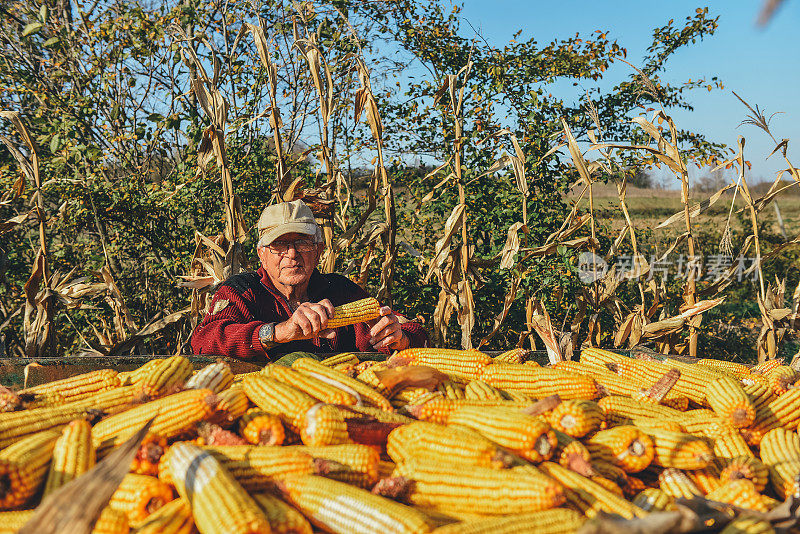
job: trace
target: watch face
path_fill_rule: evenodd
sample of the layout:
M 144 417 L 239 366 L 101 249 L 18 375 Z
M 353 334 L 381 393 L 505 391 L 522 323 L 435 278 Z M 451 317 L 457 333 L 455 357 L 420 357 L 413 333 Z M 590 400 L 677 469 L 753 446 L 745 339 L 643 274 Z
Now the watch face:
M 259 339 L 263 342 L 274 342 L 274 325 L 271 323 L 266 323 L 260 327 L 259 332 Z

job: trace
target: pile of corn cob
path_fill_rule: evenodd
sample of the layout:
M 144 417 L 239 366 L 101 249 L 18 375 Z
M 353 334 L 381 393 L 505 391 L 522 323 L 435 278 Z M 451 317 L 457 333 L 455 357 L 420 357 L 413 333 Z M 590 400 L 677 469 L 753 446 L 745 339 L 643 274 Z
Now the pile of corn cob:
M 598 349 L 585 349 L 579 362 L 562 362 L 546 368 L 523 360 L 523 351 L 515 350 L 494 358 L 477 351 L 409 348 L 386 362 L 360 362 L 355 354 L 342 354 L 321 362 L 301 357 L 289 367 L 271 365 L 258 372 L 235 376 L 223 361 L 195 371 L 187 358 L 179 356 L 155 360 L 130 373 L 100 370 L 0 396 L 0 510 L 0 533 L 17 531 L 32 515 L 38 502 L 87 471 L 154 417 L 154 421 L 126 476 L 97 521 L 94 533 L 309 533 L 317 531 L 344 533 L 574 533 L 602 511 L 630 519 L 676 508 L 678 499 L 698 497 L 725 504 L 733 520 L 719 525 L 723 532 L 773 532 L 765 514 L 798 490 L 800 469 L 800 390 L 797 372 L 775 360 L 753 367 L 713 360 L 685 361 L 632 359 Z M 432 366 L 450 377 L 433 392 L 419 387 L 388 391 L 378 378 L 381 370 L 408 364 Z

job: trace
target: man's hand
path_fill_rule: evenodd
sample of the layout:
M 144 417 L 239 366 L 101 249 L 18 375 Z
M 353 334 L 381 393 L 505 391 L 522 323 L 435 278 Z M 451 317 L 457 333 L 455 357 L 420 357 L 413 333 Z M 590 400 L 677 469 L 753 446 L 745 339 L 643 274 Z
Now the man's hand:
M 333 315 L 334 306 L 327 298 L 317 303 L 304 302 L 297 308 L 289 319 L 275 326 L 275 342 L 282 343 L 297 340 L 310 339 L 316 337 L 331 338 L 335 335 L 334 330 L 326 328 L 328 321 Z
M 388 306 L 383 306 L 380 310 L 381 318 L 372 322 L 369 332 L 371 337 L 370 343 L 374 349 L 389 348 L 395 350 L 403 350 L 410 347 L 410 341 L 406 335 L 402 331 L 399 319 Z

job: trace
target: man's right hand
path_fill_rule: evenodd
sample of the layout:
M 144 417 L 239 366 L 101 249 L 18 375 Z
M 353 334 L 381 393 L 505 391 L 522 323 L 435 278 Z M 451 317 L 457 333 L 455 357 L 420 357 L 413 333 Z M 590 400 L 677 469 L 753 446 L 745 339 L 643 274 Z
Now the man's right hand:
M 275 342 L 284 343 L 291 341 L 309 339 L 316 337 L 330 338 L 334 337 L 334 330 L 326 328 L 328 321 L 333 315 L 334 306 L 327 298 L 317 303 L 304 302 L 297 308 L 289 319 L 275 326 Z

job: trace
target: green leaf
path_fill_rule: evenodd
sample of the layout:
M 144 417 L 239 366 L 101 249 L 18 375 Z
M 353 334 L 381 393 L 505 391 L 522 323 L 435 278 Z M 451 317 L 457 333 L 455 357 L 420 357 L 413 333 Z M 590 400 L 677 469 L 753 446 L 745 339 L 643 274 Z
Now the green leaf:
M 39 19 L 43 24 L 47 22 L 48 20 L 49 12 L 47 4 L 43 4 L 40 9 L 39 12 Z
M 39 32 L 44 25 L 40 22 L 33 22 L 26 25 L 22 32 L 22 36 L 25 37 Z
M 61 143 L 60 142 L 60 134 L 56 134 L 51 138 L 49 146 L 50 150 L 53 154 L 57 154 L 56 153 L 60 147 Z
M 51 37 L 51 38 L 44 42 L 43 45 L 44 47 L 48 47 L 52 46 L 56 44 L 60 41 L 59 37 Z

